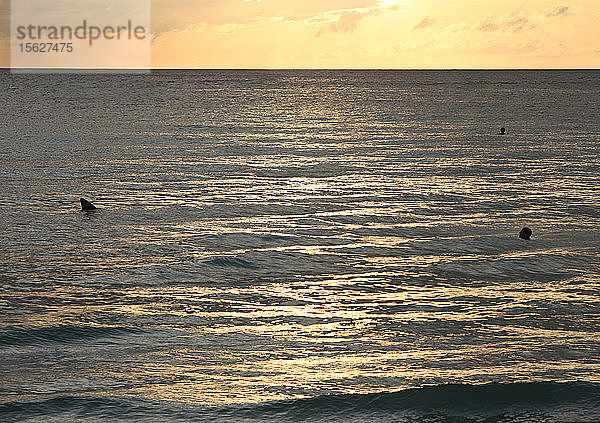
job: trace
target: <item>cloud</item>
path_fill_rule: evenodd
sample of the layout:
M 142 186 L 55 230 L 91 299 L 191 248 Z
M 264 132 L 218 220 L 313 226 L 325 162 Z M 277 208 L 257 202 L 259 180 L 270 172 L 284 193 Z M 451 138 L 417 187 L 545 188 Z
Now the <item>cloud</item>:
M 504 21 L 504 27 L 509 29 L 512 32 L 519 32 L 525 28 L 529 22 L 530 21 L 526 18 L 521 16 L 514 16 L 513 14 L 513 16 L 509 18 Z
M 217 25 L 230 24 L 243 24 L 277 18 L 288 21 L 297 21 L 311 18 L 317 15 L 345 10 L 352 10 L 373 8 L 382 6 L 378 0 L 246 0 L 153 0 L 152 5 L 153 24 L 151 29 L 156 33 L 161 33 L 173 30 L 181 30 L 201 24 Z
M 365 17 L 369 15 L 374 13 L 374 11 L 365 12 L 357 11 L 343 11 L 337 20 L 323 27 L 318 31 L 317 36 L 320 36 L 327 32 L 350 33 L 354 31 L 357 27 L 359 22 Z
M 328 32 L 347 33 L 352 33 L 357 28 L 360 21 L 369 16 L 378 15 L 383 12 L 394 12 L 400 9 L 396 0 L 378 0 L 376 6 L 364 8 L 346 9 L 321 13 L 305 20 L 305 24 L 318 24 L 323 25 L 315 35 L 320 36 Z
M 560 6 L 562 7 L 557 7 L 552 11 L 547 13 L 546 16 L 549 17 L 553 17 L 566 16 L 571 14 L 570 8 L 567 6 Z
M 502 19 L 489 17 L 479 23 L 475 28 L 481 32 L 492 32 L 499 31 L 516 33 L 521 31 L 529 25 L 529 19 L 518 14 L 514 14 Z
M 425 17 L 422 21 L 412 28 L 415 29 L 421 29 L 429 27 L 435 24 L 436 20 L 436 18 Z
M 485 32 L 491 32 L 496 31 L 500 29 L 500 26 L 497 21 L 493 18 L 486 18 L 486 19 L 478 24 L 476 28 L 478 31 Z

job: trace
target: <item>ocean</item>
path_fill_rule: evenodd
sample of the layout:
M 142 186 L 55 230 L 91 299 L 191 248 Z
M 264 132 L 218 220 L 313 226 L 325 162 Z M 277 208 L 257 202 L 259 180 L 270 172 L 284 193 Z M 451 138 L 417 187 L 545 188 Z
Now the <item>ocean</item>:
M 185 422 L 591 422 L 600 421 L 600 71 L 161 71 L 148 74 L 0 74 L 0 420 L 4 422 Z M 79 198 L 90 200 L 99 210 L 82 213 Z M 518 238 L 522 227 L 532 228 L 531 241 Z

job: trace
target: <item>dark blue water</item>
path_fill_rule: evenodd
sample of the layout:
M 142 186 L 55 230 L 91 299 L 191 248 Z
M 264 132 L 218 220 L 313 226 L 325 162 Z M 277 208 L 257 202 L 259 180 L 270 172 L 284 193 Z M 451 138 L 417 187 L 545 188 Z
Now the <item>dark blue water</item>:
M 400 421 L 460 422 L 599 421 L 600 269 L 599 209 L 600 71 L 411 72 L 353 71 L 162 71 L 147 75 L 0 75 L 0 351 L 0 421 Z M 79 197 L 94 201 L 96 213 L 80 212 Z M 523 225 L 534 230 L 530 242 L 517 238 Z
M 25 415 L 33 420 L 41 418 L 69 421 L 190 421 L 213 422 L 242 421 L 336 421 L 359 422 L 381 421 L 386 422 L 571 422 L 596 422 L 600 417 L 600 384 L 574 383 L 562 384 L 552 383 L 521 384 L 449 385 L 375 394 L 322 396 L 305 399 L 271 402 L 242 406 L 202 407 L 195 406 L 189 407 L 167 402 L 159 403 L 131 399 L 81 396 L 61 396 L 39 402 L 14 402 L 0 405 L 0 411 L 5 421 L 17 421 Z

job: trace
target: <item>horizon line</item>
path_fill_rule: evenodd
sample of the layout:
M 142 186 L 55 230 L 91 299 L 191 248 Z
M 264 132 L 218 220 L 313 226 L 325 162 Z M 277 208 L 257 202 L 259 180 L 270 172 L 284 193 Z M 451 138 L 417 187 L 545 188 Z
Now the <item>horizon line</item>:
M 460 68 L 378 68 L 346 68 L 342 67 L 320 68 L 303 67 L 295 68 L 291 67 L 271 68 L 198 68 L 174 67 L 138 68 L 59 68 L 59 67 L 35 68 L 0 67 L 0 71 L 23 71 L 27 72 L 38 71 L 44 72 L 61 71 L 79 72 L 83 73 L 100 71 L 107 72 L 121 72 L 142 73 L 152 71 L 600 71 L 600 68 L 520 68 L 472 68 L 468 67 Z

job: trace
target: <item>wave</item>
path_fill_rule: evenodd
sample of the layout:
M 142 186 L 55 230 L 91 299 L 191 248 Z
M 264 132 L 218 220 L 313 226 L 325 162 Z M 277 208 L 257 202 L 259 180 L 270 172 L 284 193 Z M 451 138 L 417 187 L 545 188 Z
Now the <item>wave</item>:
M 20 421 L 25 418 L 29 421 L 37 421 L 52 416 L 54 421 L 60 416 L 69 420 L 80 421 L 88 419 L 102 418 L 111 421 L 139 420 L 144 417 L 156 418 L 158 414 L 162 414 L 158 408 L 142 401 L 96 397 L 72 396 L 60 396 L 54 398 L 38 401 L 0 403 L 0 414 L 5 422 Z
M 0 329 L 0 348 L 6 347 L 36 345 L 54 343 L 56 344 L 89 341 L 90 339 L 107 338 L 116 338 L 131 334 L 144 333 L 142 329 L 127 327 L 88 327 L 64 325 L 60 326 L 32 328 L 15 327 Z
M 391 393 L 357 394 L 326 396 L 260 405 L 253 410 L 262 413 L 302 417 L 346 414 L 395 413 L 409 417 L 416 415 L 423 417 L 429 415 L 473 417 L 478 416 L 487 418 L 507 415 L 511 413 L 523 414 L 528 412 L 533 413 L 566 411 L 567 409 L 595 411 L 596 417 L 600 419 L 600 384 L 584 383 L 568 383 L 539 382 L 535 383 L 492 384 L 482 385 L 443 385 L 405 390 Z
M 591 422 L 600 420 L 600 384 L 575 382 L 571 383 L 538 382 L 528 383 L 474 385 L 442 385 L 392 392 L 365 394 L 329 395 L 303 399 L 237 406 L 202 408 L 129 399 L 75 396 L 62 396 L 41 401 L 0 403 L 0 414 L 8 421 L 16 421 L 25 416 L 29 418 L 66 417 L 80 421 L 108 420 L 113 421 L 205 421 L 216 422 L 253 421 L 360 422 L 384 421 L 405 422 L 514 422 L 537 421 L 551 422 L 566 421 Z
M 201 262 L 206 265 L 220 267 L 230 267 L 246 269 L 255 269 L 258 267 L 253 263 L 245 260 L 234 256 L 218 256 Z

